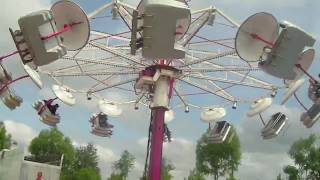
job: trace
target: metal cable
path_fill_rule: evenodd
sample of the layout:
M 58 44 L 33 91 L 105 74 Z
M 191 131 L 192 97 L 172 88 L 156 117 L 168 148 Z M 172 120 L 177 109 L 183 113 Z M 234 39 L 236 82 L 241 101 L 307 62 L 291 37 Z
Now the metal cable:
M 261 121 L 264 126 L 266 125 L 262 116 L 260 112 L 259 115 Z
M 214 72 L 229 71 L 241 72 L 248 71 L 253 72 L 251 71 L 257 72 L 262 70 L 259 68 L 251 68 L 241 67 L 239 68 L 234 69 L 230 68 L 231 69 L 227 68 L 223 68 L 211 69 L 192 69 L 194 70 L 188 69 L 187 69 L 183 71 L 190 72 L 197 72 L 201 73 Z M 186 76 L 188 76 L 187 74 Z
M 108 59 L 115 58 L 117 57 L 104 58 L 98 59 L 94 59 L 96 60 L 92 61 L 88 59 L 81 58 L 80 60 L 79 58 L 65 57 L 61 58 L 67 60 L 78 61 L 88 63 L 103 65 L 108 66 L 121 68 L 136 69 L 140 69 L 136 67 L 133 67 L 135 66 L 130 67 L 123 65 L 109 64 L 105 62 L 101 62 L 99 61 L 104 61 Z
M 145 165 L 143 175 L 143 177 L 147 177 L 147 173 L 148 163 L 150 151 L 151 137 L 151 131 L 153 119 L 153 114 L 151 110 L 150 121 L 149 128 L 148 137 L 146 157 L 145 161 Z
M 98 76 L 113 75 L 113 74 L 120 75 L 132 75 L 139 74 L 139 72 L 135 72 L 136 71 L 132 72 L 109 72 L 93 73 L 89 73 L 85 74 L 87 73 L 79 74 L 64 74 L 62 73 L 58 74 L 54 74 L 53 72 L 52 76 L 55 77 L 74 77 L 89 76 L 89 75 L 92 76 Z
M 300 105 L 305 111 L 309 111 L 308 110 L 306 107 L 298 97 L 295 92 L 294 95 L 294 96 L 297 101 Z
M 219 59 L 226 56 L 232 55 L 236 53 L 235 50 L 230 50 L 232 51 L 228 51 L 218 54 L 217 54 L 211 58 L 207 58 L 209 57 L 202 59 L 199 58 L 199 59 L 195 61 L 189 62 L 181 66 L 182 67 L 184 67 L 192 65 L 197 64 L 208 61 L 215 59 Z M 191 56 L 192 58 L 192 55 Z

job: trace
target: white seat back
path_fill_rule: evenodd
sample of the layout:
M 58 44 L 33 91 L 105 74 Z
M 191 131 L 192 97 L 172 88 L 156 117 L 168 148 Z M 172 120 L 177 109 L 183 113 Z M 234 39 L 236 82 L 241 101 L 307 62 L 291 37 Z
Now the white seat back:
M 300 28 L 289 23 L 287 23 L 285 28 L 281 31 L 280 35 L 276 41 L 274 46 L 272 48 L 271 52 L 267 54 L 267 58 L 266 61 L 262 61 L 259 65 L 265 72 L 272 75 L 282 79 L 293 80 L 297 78 L 296 68 L 295 65 L 299 63 L 300 57 L 306 47 L 311 47 L 315 44 L 315 39 Z
M 39 66 L 45 65 L 51 63 L 56 60 L 57 60 L 66 54 L 66 48 L 62 45 L 60 37 L 51 38 L 47 40 L 41 40 L 41 37 L 53 33 L 57 31 L 55 23 L 51 11 L 47 10 L 35 12 L 25 16 L 21 17 L 18 22 L 22 33 L 22 37 L 25 42 L 24 46 L 27 48 L 29 53 L 30 53 L 32 62 L 36 65 Z M 24 63 L 30 62 L 30 56 L 24 56 L 23 53 L 19 53 Z M 17 36 L 12 34 L 18 49 L 21 44 L 18 43 Z M 21 48 L 20 50 L 25 50 Z
M 142 34 L 143 42 L 142 55 L 146 58 L 155 59 L 159 58 L 176 59 L 184 58 L 185 54 L 185 50 L 183 48 L 176 45 L 176 31 L 178 26 L 182 19 L 186 19 L 190 17 L 191 13 L 187 5 L 183 2 L 178 1 L 174 0 L 148 0 L 144 3 L 143 30 Z M 183 27 L 185 32 L 187 30 L 188 26 L 187 27 Z

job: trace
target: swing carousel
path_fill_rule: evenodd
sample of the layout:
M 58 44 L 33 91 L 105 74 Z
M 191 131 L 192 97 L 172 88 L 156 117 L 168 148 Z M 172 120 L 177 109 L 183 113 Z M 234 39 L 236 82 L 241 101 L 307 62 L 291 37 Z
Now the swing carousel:
M 9 29 L 17 49 L 11 53 L 0 57 L 0 97 L 6 107 L 13 110 L 19 107 L 23 101 L 14 91 L 11 84 L 24 79 L 30 79 L 39 88 L 50 86 L 55 96 L 32 104 L 40 118 L 41 122 L 54 127 L 64 119 L 58 113 L 60 102 L 72 106 L 76 104 L 79 95 L 97 103 L 97 111 L 89 119 L 92 134 L 101 137 L 111 137 L 113 125 L 108 122 L 109 118 L 118 118 L 123 112 L 123 105 L 130 105 L 137 110 L 142 106 L 148 107 L 151 111 L 148 148 L 150 153 L 148 177 L 153 180 L 160 180 L 160 171 L 162 155 L 162 146 L 164 141 L 171 141 L 171 132 L 167 125 L 175 118 L 175 110 L 182 108 L 187 113 L 191 113 L 195 109 L 201 110 L 199 120 L 210 125 L 207 134 L 210 143 L 229 143 L 233 138 L 232 124 L 225 119 L 226 113 L 237 113 L 237 106 L 250 105 L 247 116 L 260 118 L 263 125 L 261 135 L 263 139 L 275 138 L 284 128 L 289 120 L 283 112 L 275 112 L 266 123 L 261 114 L 273 105 L 274 98 L 280 98 L 283 106 L 293 96 L 305 109 L 300 121 L 310 129 L 320 117 L 320 83 L 307 72 L 314 59 L 315 51 L 312 47 L 315 43 L 315 38 L 296 25 L 286 21 L 279 21 L 271 14 L 263 12 L 252 15 L 240 25 L 220 9 L 213 6 L 202 9 L 192 9 L 185 0 L 142 0 L 136 8 L 120 0 L 112 0 L 88 14 L 73 1 L 59 1 L 52 5 L 51 9 L 34 12 L 22 17 L 18 20 L 20 30 Z M 19 55 L 26 75 L 14 79 L 9 70 L 5 68 L 5 61 L 15 54 Z M 310 78 L 308 96 L 315 103 L 310 109 L 306 108 L 295 93 L 305 82 L 304 77 Z M 113 90 L 129 96 L 130 100 L 118 101 L 106 98 L 105 94 Z M 41 77 L 51 77 L 53 84 L 43 84 Z M 262 76 L 269 76 L 270 82 L 262 80 Z M 279 97 L 278 91 L 283 91 L 284 95 Z

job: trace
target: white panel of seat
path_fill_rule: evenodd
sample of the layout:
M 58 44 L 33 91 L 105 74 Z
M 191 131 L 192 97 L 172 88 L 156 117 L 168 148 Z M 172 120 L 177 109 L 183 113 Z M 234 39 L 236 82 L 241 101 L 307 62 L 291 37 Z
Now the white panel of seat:
M 286 23 L 286 28 L 283 29 L 280 34 L 270 53 L 267 54 L 267 59 L 259 63 L 259 66 L 267 73 L 271 75 L 283 79 L 290 80 L 294 80 L 300 77 L 302 73 L 297 73 L 295 64 L 308 64 L 305 68 L 309 68 L 313 60 L 314 55 L 312 55 L 312 50 L 304 51 L 306 47 L 311 47 L 315 44 L 315 39 L 304 31 L 298 27 L 289 23 Z M 304 60 L 300 62 L 300 60 Z M 307 53 L 307 55 L 304 54 Z

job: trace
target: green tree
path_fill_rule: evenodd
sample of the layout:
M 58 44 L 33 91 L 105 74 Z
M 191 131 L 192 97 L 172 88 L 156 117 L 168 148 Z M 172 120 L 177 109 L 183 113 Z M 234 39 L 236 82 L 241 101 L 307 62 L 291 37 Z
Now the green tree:
M 193 170 L 191 170 L 187 179 L 188 180 L 205 180 L 204 176 L 195 169 Z
M 291 180 L 297 180 L 301 179 L 299 177 L 299 171 L 296 167 L 288 165 L 289 166 L 287 166 L 283 169 L 284 173 L 288 175 L 288 179 Z
M 283 179 L 280 173 L 279 173 L 276 180 L 283 180 Z
M 316 144 L 317 137 L 313 134 L 308 137 L 308 138 L 304 139 L 300 139 L 292 144 L 288 153 L 288 154 L 294 161 L 296 167 L 292 166 L 288 166 L 284 168 L 284 172 L 290 177 L 293 179 L 300 179 L 304 178 L 310 180 L 316 180 L 320 179 L 320 148 Z
M 0 150 L 5 149 L 9 149 L 11 146 L 11 135 L 9 134 L 7 134 L 7 132 L 3 122 L 0 122 Z
M 35 161 L 42 163 L 50 163 L 59 160 L 62 154 L 64 155 L 64 159 L 63 163 L 62 174 L 66 174 L 69 175 L 73 173 L 73 165 L 75 158 L 75 151 L 69 138 L 65 137 L 62 133 L 55 128 L 48 130 L 42 130 L 38 136 L 32 140 L 30 145 L 29 146 L 29 150 L 31 154 L 32 154 Z
M 173 177 L 170 172 L 175 169 L 175 168 L 171 161 L 166 158 L 163 158 L 161 162 L 161 180 L 171 180 Z M 144 176 L 139 179 L 141 180 L 149 180 L 147 179 L 149 178 Z
M 165 158 L 163 158 L 161 164 L 161 180 L 170 180 L 174 177 L 169 173 L 176 168 L 174 166 L 172 163 L 172 162 Z
M 97 150 L 94 145 L 90 143 L 85 146 L 81 146 L 75 149 L 72 144 L 69 138 L 65 137 L 58 129 L 54 128 L 49 130 L 44 130 L 39 133 L 38 137 L 34 138 L 29 146 L 29 150 L 33 156 L 33 160 L 37 162 L 44 163 L 53 163 L 60 159 L 60 158 L 63 153 L 64 157 L 62 172 L 60 179 L 63 180 L 99 180 L 101 179 L 98 166 L 98 159 Z
M 114 162 L 113 167 L 114 172 L 111 175 L 108 179 L 109 180 L 116 180 L 120 178 L 124 180 L 125 179 L 127 178 L 130 171 L 130 169 L 132 169 L 134 167 L 135 157 L 126 150 L 122 153 L 122 154 L 120 159 L 118 161 Z
M 198 172 L 204 175 L 213 175 L 215 180 L 222 176 L 229 176 L 229 179 L 234 179 L 234 171 L 236 171 L 240 163 L 241 155 L 240 146 L 240 142 L 237 134 L 234 128 L 229 131 L 233 132 L 227 137 L 226 141 L 220 144 L 210 144 L 208 141 L 207 132 L 201 137 L 197 144 L 196 151 L 196 168 Z M 231 134 L 233 135 L 232 141 L 228 142 Z
M 75 180 L 101 180 L 101 178 L 99 174 L 95 168 L 83 168 L 74 173 L 73 178 Z
M 118 174 L 112 173 L 108 179 L 109 180 L 125 180 L 125 179 L 122 175 Z
M 81 146 L 78 148 L 76 148 L 75 161 L 75 168 L 77 169 L 88 168 L 92 168 L 96 170 L 99 174 L 98 161 L 97 148 L 91 143 L 90 143 L 85 146 Z

